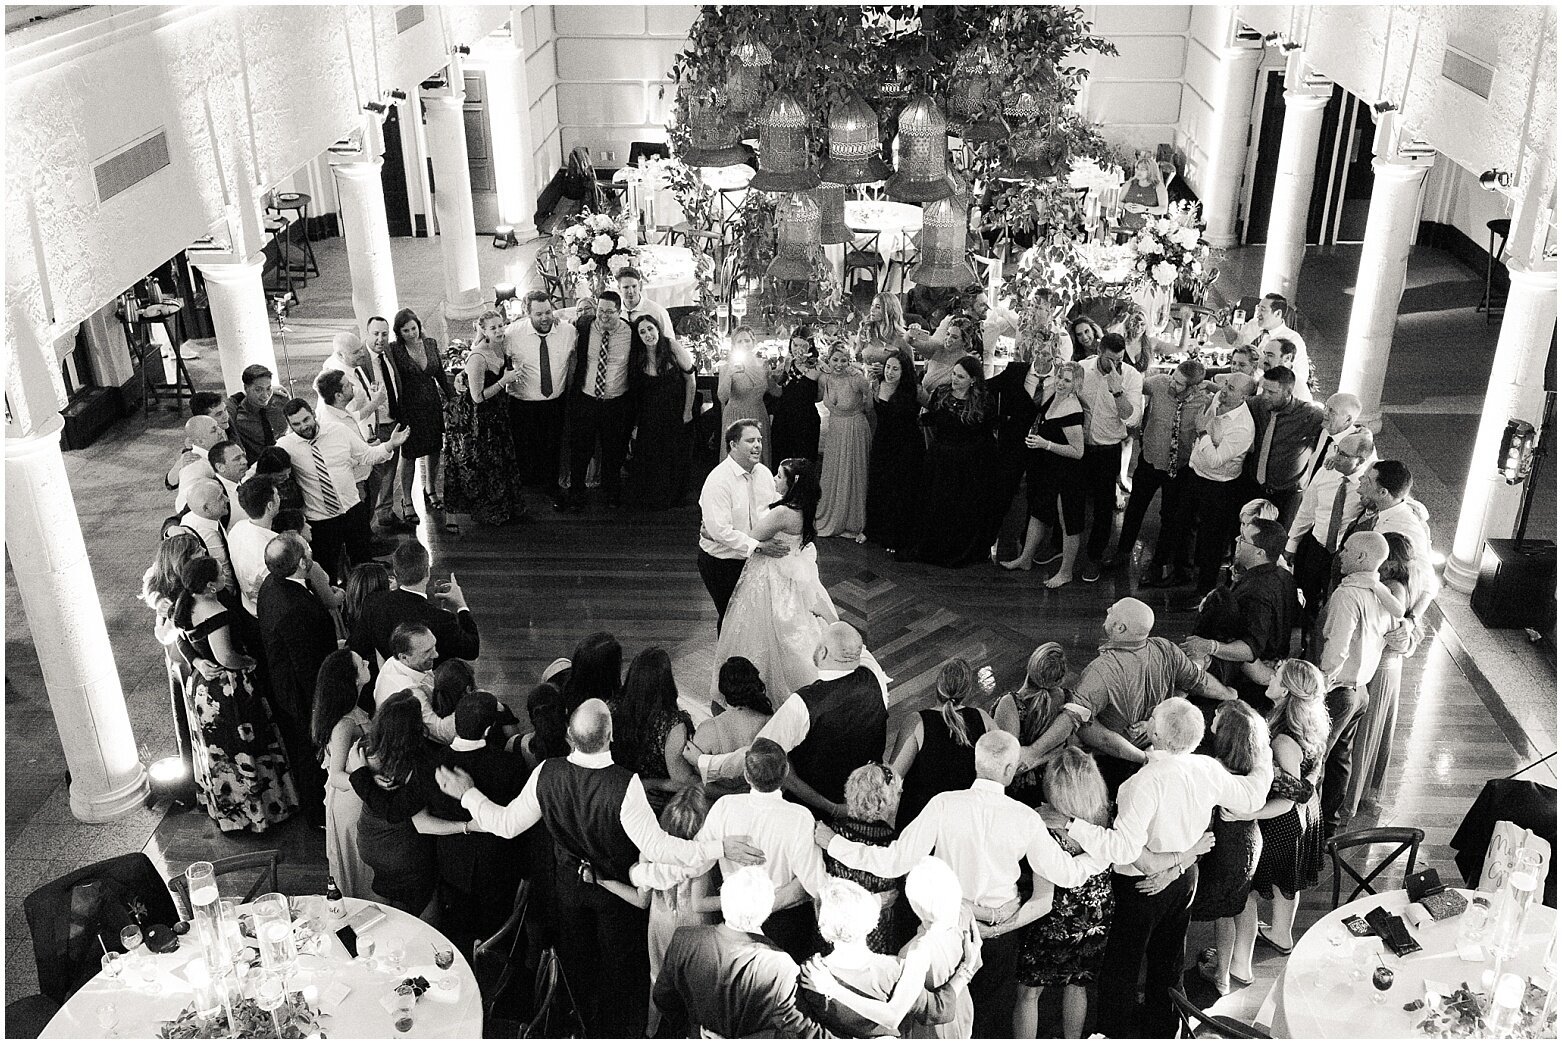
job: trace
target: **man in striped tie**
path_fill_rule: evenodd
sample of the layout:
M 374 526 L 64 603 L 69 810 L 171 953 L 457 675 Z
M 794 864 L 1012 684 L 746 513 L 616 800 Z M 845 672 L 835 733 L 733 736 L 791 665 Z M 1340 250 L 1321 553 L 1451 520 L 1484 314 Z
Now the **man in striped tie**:
M 312 532 L 312 556 L 334 580 L 344 581 L 349 568 L 374 557 L 368 505 L 360 499 L 352 468 L 375 465 L 392 458 L 411 431 L 405 426 L 398 426 L 384 443 L 370 447 L 349 424 L 321 425 L 307 401 L 296 397 L 283 408 L 290 431 L 276 442 L 290 457 L 294 479 L 304 497 L 305 514 Z M 347 562 L 341 561 L 345 549 Z

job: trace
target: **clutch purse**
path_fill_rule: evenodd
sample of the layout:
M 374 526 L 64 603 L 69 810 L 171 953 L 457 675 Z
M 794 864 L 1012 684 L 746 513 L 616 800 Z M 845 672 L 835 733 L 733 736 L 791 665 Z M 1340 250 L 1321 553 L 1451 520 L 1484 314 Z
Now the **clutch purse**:
M 1441 881 L 1437 869 L 1429 868 L 1413 874 L 1406 878 L 1406 889 L 1412 902 L 1420 904 L 1428 913 L 1434 921 L 1441 921 L 1462 913 L 1468 907 L 1468 901 L 1460 893 L 1448 889 Z

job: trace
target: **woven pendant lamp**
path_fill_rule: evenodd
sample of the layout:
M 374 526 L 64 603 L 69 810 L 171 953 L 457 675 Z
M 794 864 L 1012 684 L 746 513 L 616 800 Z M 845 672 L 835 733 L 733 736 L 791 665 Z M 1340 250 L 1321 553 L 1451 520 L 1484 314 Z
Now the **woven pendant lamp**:
M 911 279 L 920 285 L 965 287 L 978 279 L 966 258 L 968 212 L 951 196 L 925 205 L 920 241 L 921 261 L 908 272 Z
M 1052 134 L 1050 125 L 1037 118 L 1017 128 L 1008 140 L 1010 158 L 1001 171 L 1006 176 L 1040 179 L 1056 177 L 1068 169 L 1067 146 Z
M 832 109 L 829 122 L 829 155 L 820 171 L 821 177 L 840 185 L 862 184 L 882 181 L 893 172 L 881 157 L 882 144 L 877 113 L 859 96 L 854 94 L 845 104 Z
M 788 94 L 780 92 L 770 100 L 761 119 L 759 152 L 761 168 L 749 185 L 753 189 L 769 192 L 796 192 L 815 188 L 820 182 L 819 173 L 808 169 L 807 113 L 799 103 Z
M 848 242 L 850 235 L 845 223 L 844 207 L 846 186 L 823 180 L 814 193 L 820 212 L 820 242 L 825 245 L 834 245 Z
M 743 66 L 750 68 L 760 68 L 772 64 L 773 57 L 769 49 L 762 41 L 747 38 L 735 49 L 735 55 Z
M 814 261 L 820 251 L 820 207 L 809 195 L 799 192 L 792 192 L 782 199 L 775 208 L 778 230 L 777 254 L 766 270 L 766 277 L 780 280 L 807 281 L 814 277 Z
M 898 123 L 899 135 L 899 168 L 886 182 L 885 189 L 890 198 L 904 202 L 925 203 L 943 199 L 951 193 L 945 177 L 947 170 L 947 121 L 933 99 L 924 93 L 912 97 L 900 114 Z
M 950 115 L 957 123 L 957 133 L 967 142 L 981 142 L 999 140 L 1008 135 L 1009 129 L 1001 121 L 993 119 L 992 103 L 1001 91 L 1004 75 L 986 43 L 978 40 L 968 47 L 957 60 L 949 92 Z
M 690 97 L 686 107 L 689 124 L 689 144 L 678 157 L 691 167 L 710 166 L 725 166 L 743 162 L 747 154 L 738 142 L 736 132 L 726 112 L 719 103 L 700 97 Z
M 733 70 L 728 82 L 727 89 L 728 106 L 736 124 L 750 122 L 737 117 L 757 114 L 761 107 L 761 95 L 762 75 L 753 67 L 740 64 Z

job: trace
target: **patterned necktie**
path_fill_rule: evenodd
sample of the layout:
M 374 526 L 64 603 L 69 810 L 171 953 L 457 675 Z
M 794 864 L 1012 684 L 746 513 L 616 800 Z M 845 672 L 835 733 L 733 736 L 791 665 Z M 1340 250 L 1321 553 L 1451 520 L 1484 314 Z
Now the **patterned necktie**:
M 311 442 L 311 449 L 317 475 L 320 483 L 322 496 L 328 517 L 334 518 L 342 513 L 342 504 L 331 480 L 328 468 L 322 452 L 317 442 Z
M 1324 545 L 1327 552 L 1332 556 L 1338 548 L 1338 540 L 1343 521 L 1344 507 L 1350 488 L 1350 482 L 1348 478 L 1342 477 L 1337 489 L 1332 505 Z
M 539 361 L 541 394 L 544 399 L 551 399 L 553 395 L 553 382 L 552 378 L 550 353 L 546 334 L 539 334 Z
M 1186 398 L 1174 400 L 1176 404 L 1172 421 L 1169 455 L 1169 463 L 1168 472 L 1169 476 L 1175 478 L 1180 468 L 1181 427 Z
M 361 367 L 354 367 L 354 373 L 358 380 L 361 389 L 364 395 L 372 398 L 372 392 L 373 384 L 366 371 Z M 379 417 L 376 411 L 376 422 Z
M 609 345 L 609 329 L 604 325 L 602 330 L 595 379 L 595 396 L 600 400 L 606 398 L 607 378 L 607 364 Z
M 398 407 L 398 396 L 387 355 L 381 353 L 379 357 L 379 363 L 385 388 L 387 392 L 389 410 L 393 418 L 397 415 Z
M 1267 471 L 1277 420 L 1277 413 L 1271 411 L 1261 447 L 1257 470 L 1256 479 L 1260 486 L 1266 485 Z

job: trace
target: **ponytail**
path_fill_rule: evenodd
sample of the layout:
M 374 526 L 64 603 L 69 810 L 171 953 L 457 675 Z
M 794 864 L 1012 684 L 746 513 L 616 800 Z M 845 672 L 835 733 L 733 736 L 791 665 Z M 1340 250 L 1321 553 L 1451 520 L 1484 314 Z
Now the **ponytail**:
M 941 704 L 940 711 L 944 723 L 951 737 L 958 746 L 969 748 L 973 745 L 960 705 L 971 690 L 973 682 L 973 671 L 969 662 L 961 658 L 955 658 L 946 662 L 941 669 L 936 691 Z

